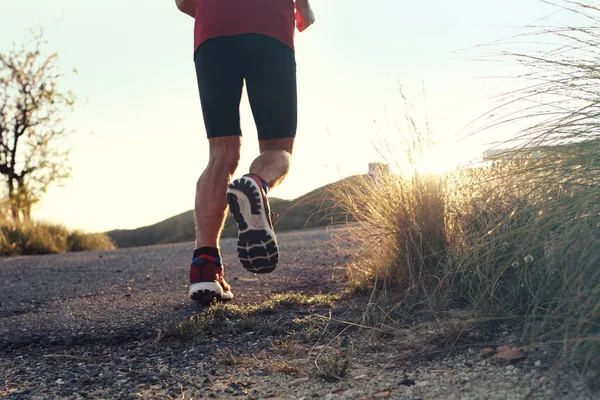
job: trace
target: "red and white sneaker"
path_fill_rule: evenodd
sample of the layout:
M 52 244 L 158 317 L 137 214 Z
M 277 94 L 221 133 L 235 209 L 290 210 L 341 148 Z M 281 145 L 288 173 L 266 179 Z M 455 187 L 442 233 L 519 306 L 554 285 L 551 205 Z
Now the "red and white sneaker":
M 232 300 L 233 296 L 230 285 L 224 280 L 224 271 L 219 258 L 206 255 L 202 255 L 193 259 L 190 268 L 190 280 L 189 295 L 192 300 L 209 303 L 216 299 L 224 301 Z
M 247 174 L 231 182 L 227 191 L 227 199 L 230 210 L 238 226 L 238 237 L 237 250 L 240 261 L 246 270 L 259 274 L 272 272 L 276 268 L 278 261 L 278 246 L 272 223 L 272 217 L 266 193 L 259 178 L 251 174 Z

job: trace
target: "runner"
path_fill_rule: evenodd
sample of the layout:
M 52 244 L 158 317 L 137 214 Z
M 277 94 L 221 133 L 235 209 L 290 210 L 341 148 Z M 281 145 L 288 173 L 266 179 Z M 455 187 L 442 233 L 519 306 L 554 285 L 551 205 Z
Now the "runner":
M 278 261 L 278 248 L 267 197 L 268 190 L 282 183 L 289 170 L 297 125 L 297 98 L 294 35 L 296 27 L 300 33 L 314 23 L 315 19 L 308 0 L 195 0 L 175 0 L 178 9 L 194 18 L 194 59 L 203 117 L 209 143 L 209 162 L 197 183 L 194 214 L 196 235 L 195 248 L 190 269 L 189 297 L 196 301 L 231 300 L 233 296 L 230 285 L 225 281 L 219 242 L 228 206 L 238 226 L 238 255 L 243 266 L 252 273 L 268 273 L 274 270 Z M 239 108 L 244 81 L 258 134 L 260 155 L 253 161 L 247 174 L 231 181 L 240 159 L 241 135 Z

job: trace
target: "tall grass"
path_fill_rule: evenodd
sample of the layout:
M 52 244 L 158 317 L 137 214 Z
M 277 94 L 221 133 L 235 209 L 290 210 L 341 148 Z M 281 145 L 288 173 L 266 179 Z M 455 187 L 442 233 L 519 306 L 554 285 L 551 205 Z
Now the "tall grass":
M 446 233 L 449 244 L 451 263 L 451 273 L 444 277 L 454 304 L 472 309 L 477 316 L 489 319 L 511 319 L 522 327 L 522 342 L 542 340 L 561 345 L 560 359 L 597 363 L 600 355 L 600 229 L 600 206 L 596 200 L 600 194 L 600 187 L 591 183 L 598 178 L 598 170 L 593 176 L 586 171 L 565 169 L 562 159 L 572 157 L 574 152 L 579 157 L 600 157 L 600 141 L 596 140 L 560 148 L 547 149 L 548 159 L 508 162 L 502 165 L 468 173 L 460 172 L 461 180 L 454 183 L 458 189 L 447 201 L 448 215 Z
M 443 181 L 439 176 L 414 174 L 410 177 L 395 175 L 386 171 L 378 171 L 372 176 L 357 177 L 348 185 L 333 187 L 333 196 L 347 209 L 352 221 L 346 238 L 355 244 L 346 248 L 352 251 L 360 248 L 360 255 L 350 267 L 351 284 L 356 288 L 364 287 L 367 282 L 376 280 L 384 290 L 392 286 L 397 294 L 400 288 L 404 297 L 419 299 L 429 298 L 428 293 L 439 283 L 436 274 L 446 254 L 446 245 L 444 214 Z
M 528 127 L 519 131 L 514 140 L 502 144 L 509 150 L 485 167 L 458 169 L 440 177 L 422 175 L 417 171 L 402 175 L 380 174 L 377 181 L 364 176 L 362 182 L 336 191 L 335 196 L 357 222 L 350 236 L 361 249 L 349 271 L 352 286 L 359 287 L 372 286 L 374 291 L 403 304 L 423 304 L 436 313 L 458 307 L 470 311 L 474 320 L 510 321 L 519 330 L 521 343 L 544 342 L 554 348 L 557 363 L 579 367 L 590 383 L 599 382 L 600 362 L 600 29 L 600 7 L 571 1 L 555 3 L 564 12 L 582 18 L 583 26 L 543 27 L 528 35 L 550 35 L 556 38 L 556 48 L 533 54 L 504 52 L 503 56 L 511 56 L 532 71 L 522 78 L 534 81 L 523 89 L 507 95 L 500 106 L 486 117 L 490 127 L 517 122 Z M 423 145 L 428 134 L 414 130 L 412 154 L 394 155 L 396 159 L 426 150 Z M 518 111 L 503 115 L 499 112 L 508 105 Z

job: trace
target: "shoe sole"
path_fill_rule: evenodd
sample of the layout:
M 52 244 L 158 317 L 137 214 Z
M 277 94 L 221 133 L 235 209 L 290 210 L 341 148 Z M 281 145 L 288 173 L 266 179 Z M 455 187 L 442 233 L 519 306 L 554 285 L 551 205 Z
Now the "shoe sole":
M 278 261 L 278 248 L 275 234 L 269 223 L 262 201 L 261 189 L 252 178 L 242 177 L 232 182 L 227 191 L 227 199 L 230 210 L 238 227 L 238 241 L 237 246 L 238 256 L 244 268 L 250 272 L 259 274 L 270 273 L 276 268 Z
M 220 301 L 227 301 L 233 299 L 233 295 L 231 291 L 224 291 L 221 285 L 218 282 L 215 281 L 211 282 L 198 282 L 190 285 L 189 295 L 192 300 L 204 303 L 210 303 L 215 300 Z

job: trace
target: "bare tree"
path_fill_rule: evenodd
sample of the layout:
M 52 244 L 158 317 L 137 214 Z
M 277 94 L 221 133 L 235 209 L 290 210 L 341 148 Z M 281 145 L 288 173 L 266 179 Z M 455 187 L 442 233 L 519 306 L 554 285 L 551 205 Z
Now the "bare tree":
M 11 216 L 17 222 L 29 220 L 32 206 L 39 201 L 52 183 L 60 183 L 70 176 L 70 169 L 66 164 L 68 157 L 68 151 L 60 148 L 60 140 L 69 134 L 63 124 L 63 112 L 68 109 L 72 109 L 75 99 L 72 93 L 59 90 L 58 83 L 63 74 L 58 73 L 56 64 L 57 54 L 43 55 L 41 48 L 44 43 L 41 31 L 37 33 L 32 31 L 31 38 L 19 46 L 14 45 L 7 53 L 0 52 L 0 175 L 4 183 L 0 188 L 8 203 Z

